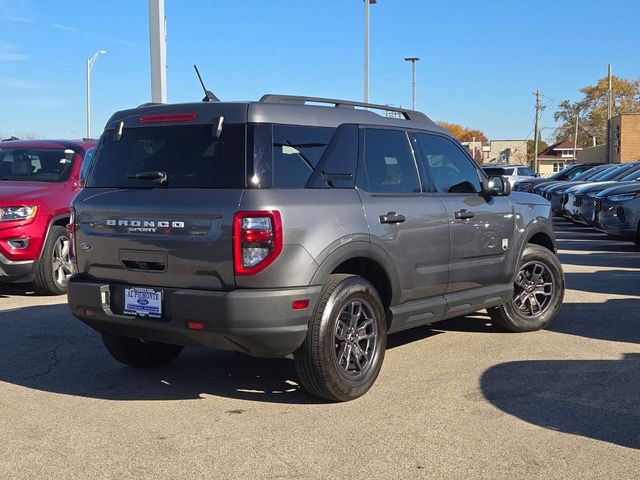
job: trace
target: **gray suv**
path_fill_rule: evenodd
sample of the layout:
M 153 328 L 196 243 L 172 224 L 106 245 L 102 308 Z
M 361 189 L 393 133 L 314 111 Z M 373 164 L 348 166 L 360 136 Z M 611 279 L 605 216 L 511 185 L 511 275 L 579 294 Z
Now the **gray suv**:
M 260 101 L 236 103 L 213 102 L 167 105 L 152 104 L 115 113 L 105 127 L 83 189 L 74 199 L 72 223 L 74 273 L 68 281 L 68 302 L 74 315 L 102 334 L 105 346 L 117 360 L 135 367 L 153 367 L 171 362 L 187 344 L 242 352 L 272 357 L 293 355 L 301 384 L 314 395 L 337 402 L 363 395 L 373 384 L 382 366 L 388 334 L 485 309 L 500 326 L 517 333 L 545 328 L 556 315 L 564 297 L 564 276 L 557 256 L 548 200 L 528 193 L 512 193 L 503 177 L 487 177 L 454 138 L 420 112 L 348 101 L 266 94 Z M 372 110 L 392 110 L 396 118 L 379 115 Z

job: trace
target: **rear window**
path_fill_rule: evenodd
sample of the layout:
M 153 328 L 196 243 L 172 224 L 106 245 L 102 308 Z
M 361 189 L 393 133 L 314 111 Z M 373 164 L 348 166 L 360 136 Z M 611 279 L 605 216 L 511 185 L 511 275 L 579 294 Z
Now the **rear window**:
M 54 148 L 50 149 L 34 148 L 0 148 L 0 180 L 19 181 L 62 182 L 68 179 L 72 171 L 73 159 L 76 154 L 74 150 L 65 148 Z
M 87 187 L 104 188 L 148 188 L 152 187 L 185 188 L 245 188 L 246 152 L 245 125 L 224 124 L 220 138 L 214 138 L 212 125 L 189 125 L 138 127 L 125 129 L 120 141 L 114 140 L 114 130 L 105 131 L 92 162 L 93 163 L 87 182 Z M 167 181 L 161 185 L 158 181 L 134 178 L 140 172 L 162 172 L 166 174 Z
M 506 173 L 504 168 L 492 167 L 483 167 L 482 170 L 489 176 L 496 176 L 505 175 Z
M 533 176 L 535 175 L 533 169 L 528 167 L 519 167 L 518 170 L 520 176 Z

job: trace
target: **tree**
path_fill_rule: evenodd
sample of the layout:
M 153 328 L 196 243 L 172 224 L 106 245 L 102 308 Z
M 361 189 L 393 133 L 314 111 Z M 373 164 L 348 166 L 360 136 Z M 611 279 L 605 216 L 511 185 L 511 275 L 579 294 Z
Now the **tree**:
M 534 140 L 528 140 L 527 143 L 527 158 L 531 160 L 534 156 L 535 152 L 535 147 Z M 549 146 L 546 142 L 542 140 L 539 135 L 538 146 L 538 155 Z
M 605 143 L 607 139 L 607 124 L 608 104 L 607 100 L 608 84 L 608 77 L 598 79 L 597 84 L 584 87 L 579 90 L 585 96 L 581 100 L 575 101 L 563 100 L 554 115 L 554 119 L 561 124 L 555 131 L 556 142 L 574 137 L 576 119 L 579 114 L 578 146 L 590 146 L 594 135 L 598 143 Z M 613 75 L 612 80 L 612 115 L 623 113 L 640 113 L 640 79 L 632 80 L 623 79 Z
M 468 142 L 472 141 L 475 136 L 475 142 L 488 142 L 488 138 L 486 136 L 482 131 L 475 129 L 471 129 L 458 124 L 442 121 L 438 121 L 437 124 L 446 129 L 450 131 L 458 141 L 463 142 Z

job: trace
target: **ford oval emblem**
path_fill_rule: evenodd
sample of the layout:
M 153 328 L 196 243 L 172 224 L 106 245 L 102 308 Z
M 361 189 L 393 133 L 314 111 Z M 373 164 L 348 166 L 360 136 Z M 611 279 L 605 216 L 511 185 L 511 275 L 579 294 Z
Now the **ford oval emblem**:
M 83 251 L 89 251 L 92 249 L 92 245 L 91 244 L 87 242 L 83 242 L 80 246 Z
M 146 299 L 142 298 L 138 298 L 137 301 L 138 304 L 142 305 L 146 305 L 150 302 Z

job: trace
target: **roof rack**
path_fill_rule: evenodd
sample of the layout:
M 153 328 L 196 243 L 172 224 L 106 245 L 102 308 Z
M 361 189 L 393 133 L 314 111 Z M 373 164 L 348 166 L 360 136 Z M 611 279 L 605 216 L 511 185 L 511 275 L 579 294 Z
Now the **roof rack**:
M 400 113 L 407 120 L 429 123 L 430 119 L 422 112 L 385 105 L 335 99 L 317 97 L 313 97 L 289 95 L 265 94 L 258 100 L 262 103 L 296 104 L 303 105 L 308 102 L 331 104 L 335 107 L 344 108 L 350 108 L 361 107 Z

